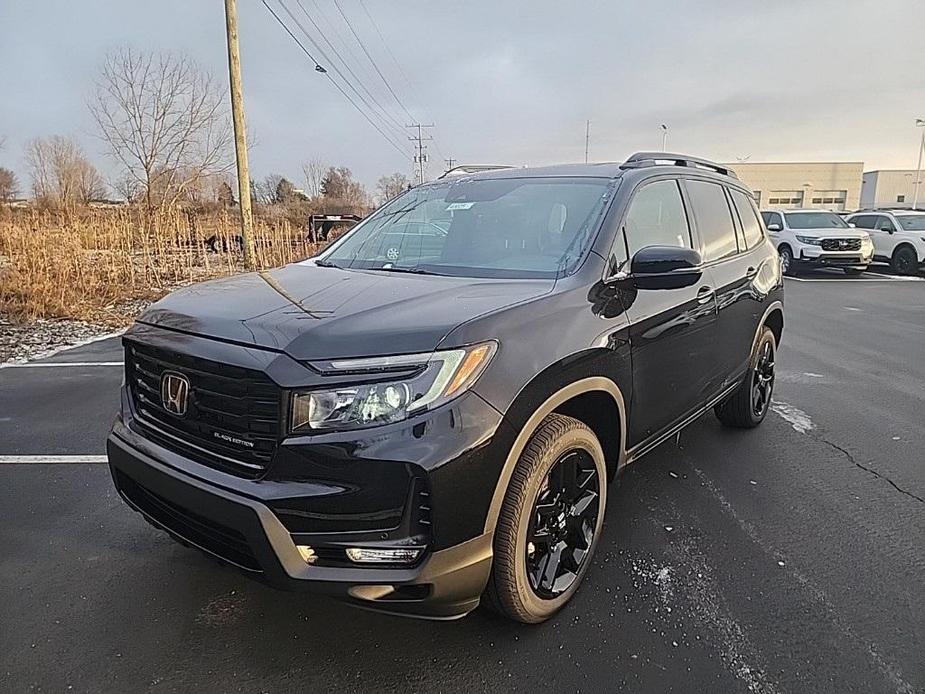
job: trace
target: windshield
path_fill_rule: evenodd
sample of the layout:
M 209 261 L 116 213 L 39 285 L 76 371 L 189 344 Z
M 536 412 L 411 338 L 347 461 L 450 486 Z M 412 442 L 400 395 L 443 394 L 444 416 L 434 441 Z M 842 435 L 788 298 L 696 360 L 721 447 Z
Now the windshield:
M 896 218 L 900 226 L 907 231 L 925 231 L 925 214 L 919 215 L 896 215 Z
M 608 197 L 612 181 L 596 178 L 524 178 L 520 179 L 462 180 L 412 189 L 382 208 L 320 256 L 324 263 L 342 267 L 400 272 L 407 271 L 463 276 L 514 278 L 551 277 L 569 273 L 575 268 L 589 246 Z
M 804 213 L 785 213 L 790 229 L 817 229 L 840 228 L 847 228 L 848 224 L 839 216 L 830 212 L 808 212 Z

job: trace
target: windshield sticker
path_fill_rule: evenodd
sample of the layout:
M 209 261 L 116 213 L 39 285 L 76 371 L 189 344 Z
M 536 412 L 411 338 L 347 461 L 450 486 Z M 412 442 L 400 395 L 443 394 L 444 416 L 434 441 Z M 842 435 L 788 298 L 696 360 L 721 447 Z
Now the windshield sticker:
M 460 210 L 468 210 L 476 203 L 472 202 L 454 202 L 449 205 L 446 209 L 447 211 Z

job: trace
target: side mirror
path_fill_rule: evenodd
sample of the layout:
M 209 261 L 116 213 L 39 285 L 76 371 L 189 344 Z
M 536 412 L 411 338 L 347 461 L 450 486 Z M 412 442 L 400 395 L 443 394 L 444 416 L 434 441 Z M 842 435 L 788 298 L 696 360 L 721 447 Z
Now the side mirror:
M 881 226 L 878 230 L 892 234 L 893 233 L 893 229 L 887 226 Z
M 773 232 L 778 232 L 782 230 L 782 228 L 780 224 L 774 223 L 772 223 L 767 226 L 768 231 Z
M 849 222 L 848 225 L 849 228 L 857 228 L 857 225 L 853 222 Z
M 701 254 L 691 249 L 669 246 L 649 246 L 638 251 L 631 260 L 630 273 L 634 286 L 640 289 L 676 289 L 690 286 L 699 281 L 703 275 Z

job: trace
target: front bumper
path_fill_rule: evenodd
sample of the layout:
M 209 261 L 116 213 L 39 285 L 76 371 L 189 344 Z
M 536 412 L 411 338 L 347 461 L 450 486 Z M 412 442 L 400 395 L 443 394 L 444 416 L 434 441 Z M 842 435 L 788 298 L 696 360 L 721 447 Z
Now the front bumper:
M 272 586 L 287 590 L 308 590 L 327 594 L 358 606 L 398 614 L 439 619 L 459 618 L 477 607 L 488 578 L 491 562 L 491 534 L 482 534 L 445 549 L 429 550 L 414 567 L 324 566 L 307 563 L 297 545 L 299 535 L 293 535 L 264 501 L 189 475 L 150 454 L 158 449 L 145 442 L 143 451 L 129 442 L 135 435 L 118 421 L 106 444 L 114 484 L 125 501 L 154 524 L 179 539 L 240 568 L 248 574 Z M 175 454 L 163 449 L 163 458 L 170 460 Z
M 847 251 L 827 251 L 818 246 L 798 243 L 796 256 L 800 262 L 808 264 L 815 264 L 823 266 L 831 266 L 855 268 L 865 268 L 873 261 L 873 246 L 862 245 L 861 250 Z

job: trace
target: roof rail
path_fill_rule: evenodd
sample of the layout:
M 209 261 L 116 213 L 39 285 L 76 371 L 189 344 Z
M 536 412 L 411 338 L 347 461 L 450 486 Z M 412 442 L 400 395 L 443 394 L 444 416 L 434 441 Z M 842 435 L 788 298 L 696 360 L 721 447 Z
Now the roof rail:
M 631 155 L 620 167 L 622 169 L 643 168 L 660 165 L 660 162 L 666 162 L 670 165 L 695 168 L 704 168 L 729 177 L 738 178 L 734 171 L 723 165 L 704 159 L 682 154 L 663 152 L 638 152 Z
M 438 179 L 442 179 L 447 177 L 464 175 L 496 170 L 511 169 L 516 167 L 508 165 L 461 165 L 452 168 L 442 174 Z

